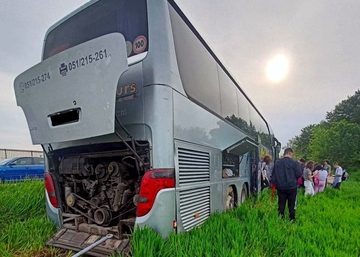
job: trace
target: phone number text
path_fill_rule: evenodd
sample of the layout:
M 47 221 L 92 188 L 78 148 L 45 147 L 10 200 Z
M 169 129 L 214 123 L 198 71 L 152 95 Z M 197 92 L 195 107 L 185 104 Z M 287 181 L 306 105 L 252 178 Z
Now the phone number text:
M 104 49 L 89 55 L 85 57 L 82 57 L 76 60 L 72 61 L 68 63 L 68 67 L 69 71 L 74 70 L 81 67 L 106 58 L 110 56 L 109 55 L 106 49 Z
M 22 94 L 25 90 L 30 88 L 34 86 L 44 82 L 48 80 L 50 80 L 50 74 L 51 73 L 47 72 L 32 79 L 24 82 L 20 82 L 19 87 L 20 85 L 20 91 Z

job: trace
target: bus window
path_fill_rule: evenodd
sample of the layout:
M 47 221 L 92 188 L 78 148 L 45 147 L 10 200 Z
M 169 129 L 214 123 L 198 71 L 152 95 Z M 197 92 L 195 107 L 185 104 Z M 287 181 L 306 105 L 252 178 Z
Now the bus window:
M 249 124 L 250 126 L 249 120 L 250 122 L 249 111 L 249 105 L 248 101 L 236 86 L 220 67 L 218 69 L 220 85 L 221 113 L 224 118 L 232 123 L 238 127 L 244 132 L 250 132 Z
M 218 67 L 219 79 L 220 85 L 220 89 L 221 111 L 221 116 L 227 119 L 232 117 L 235 118 L 239 117 L 236 94 L 237 89 L 233 82 L 231 80 L 219 66 Z
M 129 1 L 123 0 L 110 0 L 106 1 L 100 1 L 88 7 L 77 14 L 71 17 L 53 29 L 48 35 L 45 41 L 43 60 L 67 49 L 104 35 L 116 32 L 120 33 L 126 38 L 124 39 L 134 45 L 128 52 L 128 56 L 132 56 L 140 52 L 136 50 L 135 41 L 141 41 L 142 46 L 140 46 L 141 52 L 147 51 L 148 47 L 148 34 L 147 21 L 146 0 L 133 0 Z M 135 40 L 139 38 L 143 40 Z
M 219 97 L 220 93 L 217 64 L 211 55 L 194 34 L 180 17 L 174 14 L 172 17 L 172 24 L 173 30 L 177 32 L 173 34 L 177 61 L 181 80 L 187 95 L 194 100 L 216 113 L 220 115 L 220 99 Z
M 256 141 L 260 139 L 261 144 L 269 149 L 272 149 L 272 139 L 266 124 L 264 120 L 252 106 L 250 106 L 250 113 L 251 127 L 253 131 L 252 133 L 254 136 Z
M 238 90 L 237 91 L 237 100 L 238 106 L 239 116 L 242 120 L 246 122 L 247 127 L 248 127 L 250 122 L 249 106 L 249 102 L 248 101 L 242 93 Z M 245 132 L 246 130 L 248 133 L 248 128 L 246 128 Z

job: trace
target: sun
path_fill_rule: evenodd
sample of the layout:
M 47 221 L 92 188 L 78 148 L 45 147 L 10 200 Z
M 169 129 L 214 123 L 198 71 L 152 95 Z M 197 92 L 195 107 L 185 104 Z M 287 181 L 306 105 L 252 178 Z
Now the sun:
M 287 58 L 283 55 L 278 55 L 268 62 L 266 69 L 267 78 L 272 82 L 276 83 L 282 81 L 286 76 L 288 72 L 289 68 L 289 62 Z

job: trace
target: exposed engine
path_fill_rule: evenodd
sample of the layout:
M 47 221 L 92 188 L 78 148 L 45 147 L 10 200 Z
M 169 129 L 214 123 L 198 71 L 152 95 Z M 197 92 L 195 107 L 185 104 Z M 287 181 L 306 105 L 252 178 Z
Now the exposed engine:
M 58 179 L 62 193 L 63 210 L 64 224 L 67 217 L 81 218 L 81 223 L 93 224 L 103 227 L 110 227 L 119 226 L 119 238 L 124 232 L 121 227 L 122 221 L 130 230 L 135 221 L 136 213 L 136 208 L 139 196 L 140 185 L 141 179 L 145 169 L 135 158 L 129 155 L 116 155 L 110 152 L 107 156 L 105 152 L 97 156 L 87 155 L 78 155 L 66 156 L 62 158 L 59 163 L 59 175 Z M 142 154 L 141 158 L 147 161 L 147 154 Z

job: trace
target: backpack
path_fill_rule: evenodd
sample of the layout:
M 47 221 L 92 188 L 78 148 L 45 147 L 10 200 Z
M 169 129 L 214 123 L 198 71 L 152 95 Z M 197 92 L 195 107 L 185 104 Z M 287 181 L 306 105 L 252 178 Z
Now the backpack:
M 302 174 L 301 176 L 298 180 L 298 185 L 299 187 L 303 187 L 304 185 L 304 178 Z
M 346 171 L 344 168 L 342 176 L 342 181 L 345 181 L 347 179 L 346 176 Z
M 319 178 L 317 173 L 313 178 L 313 181 L 315 186 L 319 185 Z

